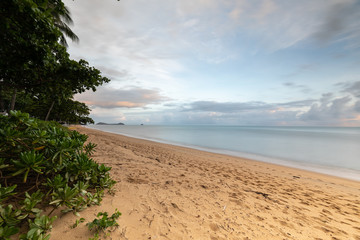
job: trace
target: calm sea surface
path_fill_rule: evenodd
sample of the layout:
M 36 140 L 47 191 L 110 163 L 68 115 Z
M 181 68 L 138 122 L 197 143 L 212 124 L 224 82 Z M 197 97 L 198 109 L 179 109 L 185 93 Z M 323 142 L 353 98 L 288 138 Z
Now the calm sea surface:
M 144 126 L 96 125 L 90 125 L 89 127 L 104 131 L 140 138 L 195 148 L 208 151 L 250 158 L 257 160 L 310 170 L 360 181 L 360 128 L 326 127 L 253 127 L 231 126 Z

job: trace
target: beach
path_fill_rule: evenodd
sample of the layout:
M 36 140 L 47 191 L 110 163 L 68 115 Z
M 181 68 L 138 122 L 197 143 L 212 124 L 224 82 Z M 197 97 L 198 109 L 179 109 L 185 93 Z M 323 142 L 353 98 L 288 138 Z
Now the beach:
M 288 167 L 182 147 L 123 136 L 82 127 L 75 127 L 76 130 L 89 136 L 89 141 L 98 144 L 93 159 L 112 168 L 111 175 L 117 181 L 113 194 L 106 194 L 101 205 L 91 207 L 80 213 L 86 221 L 75 228 L 70 227 L 80 218 L 70 213 L 60 216 L 53 225 L 50 239 L 88 239 L 94 235 L 87 228 L 85 223 L 92 221 L 100 211 L 106 211 L 112 214 L 117 208 L 122 214 L 118 221 L 119 227 L 113 231 L 107 239 L 221 239 L 351 239 L 360 240 L 360 182 L 320 174 Z

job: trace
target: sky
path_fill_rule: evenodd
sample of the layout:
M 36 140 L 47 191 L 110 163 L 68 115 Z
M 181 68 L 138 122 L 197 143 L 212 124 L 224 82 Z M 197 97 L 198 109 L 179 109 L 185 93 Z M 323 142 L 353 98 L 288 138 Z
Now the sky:
M 279 0 L 122 0 L 63 0 L 71 13 L 74 23 L 71 27 L 81 40 L 77 43 L 70 40 L 68 50 L 72 59 L 84 59 L 101 71 L 103 76 L 110 78 L 111 82 L 98 88 L 96 92 L 89 91 L 75 96 L 76 100 L 87 103 L 92 110 L 90 116 L 97 122 L 136 124 L 191 124 L 301 126 L 360 126 L 360 0 L 303 0 L 299 1 Z

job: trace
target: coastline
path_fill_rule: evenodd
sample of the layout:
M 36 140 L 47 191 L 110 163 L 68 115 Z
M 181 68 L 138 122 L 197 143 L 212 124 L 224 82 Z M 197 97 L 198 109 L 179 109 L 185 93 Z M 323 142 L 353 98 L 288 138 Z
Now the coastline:
M 89 208 L 80 214 L 87 222 L 92 220 L 98 211 L 107 211 L 111 214 L 116 208 L 123 214 L 119 220 L 120 227 L 110 234 L 113 239 L 317 239 L 360 239 L 360 191 L 359 182 L 293 168 L 226 155 L 128 137 L 116 134 L 103 132 L 89 128 L 75 127 L 80 132 L 89 135 L 89 141 L 98 144 L 97 150 L 93 157 L 97 161 L 112 167 L 112 175 L 117 182 L 114 196 L 106 195 L 101 206 Z M 68 213 L 55 222 L 51 239 L 86 239 L 92 236 L 84 224 L 74 229 L 69 228 L 78 217 Z
M 287 167 L 294 168 L 337 177 L 343 178 L 360 182 L 360 170 L 357 170 L 340 166 L 322 165 L 318 163 L 313 163 L 301 161 L 293 159 L 289 159 L 278 157 L 274 157 L 257 153 L 245 152 L 218 148 L 206 146 L 201 146 L 192 144 L 187 144 L 170 140 L 166 140 L 158 138 L 149 137 L 133 135 L 123 132 L 119 132 L 114 129 L 111 130 L 98 128 L 89 126 L 84 127 L 97 130 L 104 132 L 118 134 L 129 137 L 138 139 L 147 140 L 154 142 L 173 145 L 208 152 L 226 155 L 258 161 Z

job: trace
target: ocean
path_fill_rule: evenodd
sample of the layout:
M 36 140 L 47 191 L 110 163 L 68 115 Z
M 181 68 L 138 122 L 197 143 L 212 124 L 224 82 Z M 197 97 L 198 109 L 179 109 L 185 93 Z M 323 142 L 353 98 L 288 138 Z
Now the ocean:
M 166 126 L 141 125 L 137 126 L 125 125 L 90 125 L 89 127 L 103 131 L 115 133 L 138 138 L 188 147 L 212 152 L 225 154 L 288 166 L 355 180 L 360 181 L 360 128 L 356 127 L 263 127 L 196 125 Z

